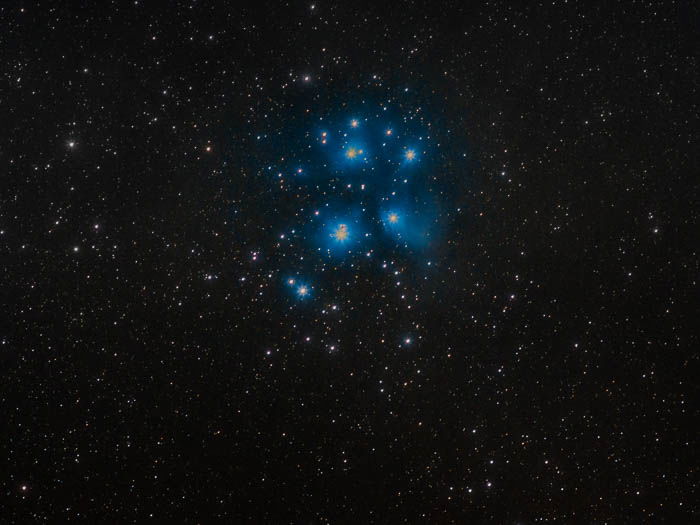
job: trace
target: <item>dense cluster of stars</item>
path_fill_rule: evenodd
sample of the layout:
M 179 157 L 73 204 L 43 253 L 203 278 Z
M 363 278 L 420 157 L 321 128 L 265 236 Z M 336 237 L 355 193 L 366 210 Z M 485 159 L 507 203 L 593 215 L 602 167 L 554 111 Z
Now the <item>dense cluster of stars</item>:
M 281 158 L 296 158 L 296 165 L 290 186 L 297 196 L 301 190 L 307 194 L 306 203 L 315 209 L 310 218 L 304 210 L 299 214 L 308 218 L 291 231 L 299 232 L 308 249 L 299 258 L 308 264 L 309 257 L 317 261 L 311 268 L 317 273 L 322 270 L 328 257 L 336 259 L 335 263 L 352 267 L 362 267 L 361 260 L 378 253 L 394 257 L 425 256 L 437 224 L 435 209 L 439 204 L 429 198 L 434 165 L 428 164 L 428 158 L 419 159 L 418 149 L 410 144 L 420 143 L 424 151 L 430 149 L 432 134 L 422 126 L 431 127 L 422 119 L 415 119 L 416 111 L 408 116 L 395 114 L 387 103 L 377 104 L 377 112 L 372 114 L 372 105 L 365 109 L 367 117 L 339 118 L 340 125 L 322 116 L 316 120 L 315 128 L 304 133 L 299 146 L 305 155 L 285 154 Z M 295 296 L 304 300 L 310 296 L 308 286 L 296 285 Z M 397 128 L 385 126 L 389 115 L 404 125 Z M 319 275 L 305 274 L 304 279 L 319 283 Z M 278 178 L 284 178 L 284 167 L 280 167 Z

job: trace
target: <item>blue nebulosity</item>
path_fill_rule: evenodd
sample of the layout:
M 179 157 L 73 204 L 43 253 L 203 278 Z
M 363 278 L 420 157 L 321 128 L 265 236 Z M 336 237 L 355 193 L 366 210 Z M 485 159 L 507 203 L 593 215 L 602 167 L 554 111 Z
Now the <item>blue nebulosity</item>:
M 371 263 L 372 257 L 392 258 L 421 256 L 434 245 L 441 203 L 436 196 L 444 192 L 434 191 L 439 183 L 434 158 L 438 144 L 430 125 L 418 110 L 408 111 L 405 115 L 380 104 L 373 112 L 361 105 L 363 110 L 340 112 L 329 117 L 325 115 L 306 120 L 302 129 L 291 132 L 283 144 L 293 151 L 276 153 L 284 164 L 270 168 L 271 173 L 276 173 L 281 187 L 296 196 L 301 204 L 299 209 L 289 214 L 289 230 L 298 232 L 293 242 L 305 252 L 295 263 L 308 275 L 323 269 L 324 261 L 333 261 L 334 269 L 346 265 L 354 268 Z M 311 287 L 294 285 L 296 299 L 311 298 Z
M 368 227 L 364 222 L 362 209 L 356 206 L 352 207 L 341 204 L 336 204 L 321 210 L 309 227 L 314 233 L 306 237 L 311 239 L 317 251 L 324 256 L 336 258 L 345 258 L 361 251 L 366 245 L 371 234 Z
M 426 246 L 430 242 L 432 235 L 431 225 L 432 213 L 426 205 L 424 209 L 415 209 L 408 205 L 399 205 L 395 204 L 383 209 L 381 213 L 383 226 L 385 234 L 395 241 L 396 245 L 409 249 L 419 249 Z

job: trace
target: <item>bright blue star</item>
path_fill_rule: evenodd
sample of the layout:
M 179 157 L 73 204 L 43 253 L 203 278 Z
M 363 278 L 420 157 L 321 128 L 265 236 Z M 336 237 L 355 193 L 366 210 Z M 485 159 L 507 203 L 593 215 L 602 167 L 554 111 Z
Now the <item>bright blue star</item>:
M 287 284 L 292 290 L 296 298 L 302 300 L 309 298 L 311 295 L 312 287 L 304 282 L 302 282 L 295 278 L 290 278 L 286 280 Z

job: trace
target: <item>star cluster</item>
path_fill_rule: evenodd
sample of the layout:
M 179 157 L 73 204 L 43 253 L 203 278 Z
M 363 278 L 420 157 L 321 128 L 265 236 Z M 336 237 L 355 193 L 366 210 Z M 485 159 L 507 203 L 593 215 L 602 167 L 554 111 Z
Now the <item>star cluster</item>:
M 278 152 L 276 158 L 285 159 L 285 164 L 267 166 L 262 175 L 275 173 L 282 194 L 294 203 L 304 203 L 293 216 L 293 221 L 279 238 L 295 245 L 291 264 L 296 267 L 292 272 L 314 282 L 321 289 L 326 282 L 330 290 L 337 290 L 330 269 L 351 268 L 373 279 L 383 277 L 375 269 L 390 260 L 412 265 L 425 263 L 435 251 L 434 245 L 440 226 L 438 219 L 440 207 L 448 206 L 447 198 L 439 191 L 440 183 L 437 173 L 446 169 L 424 153 L 435 149 L 439 140 L 432 131 L 433 127 L 416 108 L 405 115 L 392 111 L 389 102 L 374 103 L 361 104 L 367 116 L 347 118 L 312 115 L 311 128 L 300 132 L 301 138 L 285 137 L 294 150 Z M 309 294 L 296 294 L 299 299 L 307 299 Z M 419 156 L 418 148 L 412 144 L 419 144 L 424 155 Z M 291 273 L 289 268 L 278 272 L 283 275 Z M 463 163 L 465 179 L 469 163 Z M 398 124 L 388 127 L 388 120 Z

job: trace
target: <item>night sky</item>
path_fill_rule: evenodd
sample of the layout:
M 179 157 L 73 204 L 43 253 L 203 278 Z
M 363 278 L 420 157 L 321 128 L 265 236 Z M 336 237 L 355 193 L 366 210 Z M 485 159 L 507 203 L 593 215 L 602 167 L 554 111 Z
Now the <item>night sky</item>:
M 698 283 L 698 8 L 691 2 L 301 2 L 6 2 L 0 7 L 1 115 L 0 258 L 0 409 L 0 522 L 5 523 L 498 523 L 698 523 L 698 505 Z

